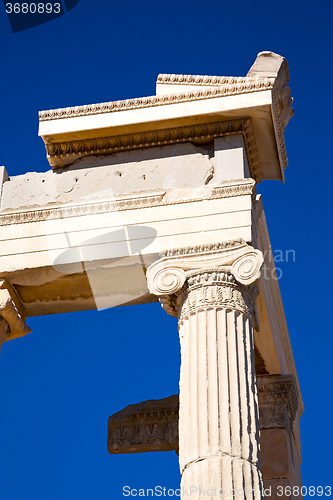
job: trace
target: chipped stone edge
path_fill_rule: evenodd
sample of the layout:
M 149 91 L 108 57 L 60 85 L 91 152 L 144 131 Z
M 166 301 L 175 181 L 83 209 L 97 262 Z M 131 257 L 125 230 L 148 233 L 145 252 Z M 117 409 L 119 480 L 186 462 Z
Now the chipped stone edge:
M 0 226 L 5 226 L 15 224 L 20 224 L 45 221 L 65 218 L 108 213 L 115 210 L 120 211 L 138 209 L 149 208 L 210 200 L 239 196 L 252 195 L 254 188 L 255 188 L 253 179 L 249 179 L 227 185 L 212 186 L 212 190 L 205 196 L 199 196 L 186 199 L 174 200 L 169 200 L 165 199 L 165 191 L 153 192 L 126 198 L 122 196 L 111 201 L 104 201 L 92 203 L 76 204 L 64 206 L 44 207 L 38 207 L 38 209 L 12 211 L 5 213 L 0 213 Z
M 90 155 L 104 155 L 141 148 L 157 146 L 163 146 L 177 143 L 199 141 L 209 141 L 222 135 L 227 135 L 239 133 L 243 135 L 247 157 L 251 174 L 254 179 L 258 182 L 262 182 L 262 177 L 252 121 L 249 117 L 228 120 L 209 122 L 193 125 L 176 127 L 147 132 L 125 134 L 114 136 L 108 136 L 100 138 L 78 140 L 56 143 L 45 143 L 48 161 L 53 168 L 68 166 L 78 159 Z

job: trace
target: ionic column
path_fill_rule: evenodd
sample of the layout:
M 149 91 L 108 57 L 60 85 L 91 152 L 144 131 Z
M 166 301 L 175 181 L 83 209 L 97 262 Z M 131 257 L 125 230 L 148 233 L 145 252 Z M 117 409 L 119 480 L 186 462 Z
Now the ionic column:
M 241 490 L 238 496 L 245 495 L 242 491 L 249 490 L 246 498 L 251 498 L 250 490 L 254 490 L 253 498 L 259 498 L 262 490 L 262 481 L 259 469 L 259 423 L 254 356 L 253 334 L 255 289 L 237 284 L 232 274 L 226 271 L 211 271 L 193 272 L 179 296 L 179 328 L 181 343 L 182 366 L 180 380 L 180 444 L 180 462 L 183 490 L 197 487 L 199 499 L 199 489 L 207 490 L 222 489 L 229 497 L 232 490 Z
M 219 255 L 222 265 L 227 258 L 228 266 L 193 270 L 186 270 L 194 261 L 193 256 L 178 256 L 178 268 L 176 259 L 165 258 L 163 262 L 151 266 L 147 275 L 150 289 L 157 291 L 172 287 L 177 291 L 170 297 L 162 297 L 162 301 L 169 313 L 178 314 L 181 351 L 179 444 L 180 467 L 182 475 L 182 498 L 200 499 L 213 495 L 244 497 L 257 500 L 262 496 L 263 484 L 260 470 L 258 398 L 254 362 L 254 344 L 255 300 L 259 288 L 250 285 L 258 278 L 262 258 L 260 253 L 247 245 L 242 256 L 236 258 L 228 246 L 228 258 L 222 249 Z M 203 252 L 200 268 L 213 260 L 218 263 L 218 252 L 212 253 Z

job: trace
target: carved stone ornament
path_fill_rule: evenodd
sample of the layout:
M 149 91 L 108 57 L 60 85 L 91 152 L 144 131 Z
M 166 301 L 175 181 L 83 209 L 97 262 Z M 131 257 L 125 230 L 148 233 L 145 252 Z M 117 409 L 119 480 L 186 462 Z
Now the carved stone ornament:
M 238 311 L 248 317 L 254 325 L 255 313 L 255 300 L 259 292 L 259 288 L 255 285 L 246 287 L 235 282 L 235 276 L 226 268 L 220 269 L 206 270 L 187 273 L 187 286 L 177 294 L 177 312 L 180 311 L 179 319 L 179 323 L 181 323 L 192 314 L 202 310 L 221 308 L 225 309 Z
M 178 432 L 179 410 L 179 394 L 159 400 L 151 400 L 131 405 L 109 417 L 108 428 L 108 450 L 110 454 L 140 453 L 158 451 L 167 451 L 174 450 L 179 455 L 179 437 Z M 293 377 L 276 375 L 270 376 L 258 376 L 259 396 L 260 429 L 275 427 L 285 428 L 289 418 L 295 414 L 297 403 L 296 395 L 293 391 Z M 286 403 L 291 413 L 288 414 Z M 273 400 L 268 405 L 268 399 Z M 280 382 L 275 381 L 280 377 Z
M 257 377 L 258 387 L 258 395 L 260 411 L 260 428 L 263 429 L 278 427 L 276 428 L 284 428 L 291 431 L 298 407 L 297 389 L 294 375 L 262 375 Z
M 78 157 L 84 155 L 97 155 L 101 154 L 105 155 L 133 149 L 187 142 L 199 143 L 210 141 L 219 136 L 237 133 L 242 133 L 244 140 L 251 176 L 258 182 L 263 181 L 252 122 L 250 118 L 240 118 L 193 125 L 174 127 L 153 131 L 101 137 L 93 139 L 85 139 L 54 143 L 46 143 L 47 156 L 51 165 L 55 167 L 59 166 L 57 161 L 60 159 L 63 166 L 72 163 Z
M 178 249 L 171 251 L 165 253 L 162 258 L 151 265 L 147 271 L 147 279 L 150 292 L 158 296 L 165 296 L 174 294 L 182 288 L 187 277 L 186 272 L 189 271 L 211 269 L 217 269 L 223 266 L 225 270 L 231 273 L 237 282 L 245 285 L 249 285 L 255 282 L 260 276 L 260 270 L 263 260 L 262 254 L 259 250 L 255 249 L 240 239 L 219 244 L 203 246 L 194 248 Z
M 110 454 L 138 453 L 156 451 L 169 451 L 174 450 L 178 453 L 179 440 L 178 431 L 179 407 L 179 395 L 175 395 L 159 400 L 150 400 L 129 406 L 109 417 L 108 426 L 108 450 Z
M 130 99 L 87 105 L 39 111 L 39 122 L 50 120 L 100 114 L 105 113 L 112 113 L 126 110 L 139 109 L 159 106 L 167 104 L 174 104 L 180 102 L 187 102 L 230 95 L 261 91 L 274 88 L 275 78 L 261 78 L 257 77 L 253 78 L 245 77 L 218 77 L 221 79 L 215 82 L 216 88 L 200 88 L 188 91 Z M 161 80 L 163 82 L 163 74 Z
M 181 197 L 177 200 L 165 198 L 166 192 L 164 189 L 159 189 L 114 197 L 110 200 L 106 200 L 89 203 L 85 202 L 80 204 L 76 202 L 64 205 L 60 205 L 50 208 L 46 205 L 41 207 L 37 210 L 22 210 L 6 212 L 1 212 L 0 217 L 0 226 L 7 226 L 15 224 L 27 224 L 35 222 L 41 222 L 66 218 L 80 217 L 90 215 L 103 214 L 118 211 L 136 210 L 145 208 L 158 207 L 209 200 L 251 195 L 254 202 L 256 197 L 255 181 L 252 179 L 244 179 L 221 185 L 213 185 L 204 193 Z
M 5 280 L 0 280 L 0 315 L 6 322 L 9 328 L 5 340 L 21 337 L 31 332 L 31 328 L 26 325 L 25 320 L 27 316 L 26 312 L 12 286 Z

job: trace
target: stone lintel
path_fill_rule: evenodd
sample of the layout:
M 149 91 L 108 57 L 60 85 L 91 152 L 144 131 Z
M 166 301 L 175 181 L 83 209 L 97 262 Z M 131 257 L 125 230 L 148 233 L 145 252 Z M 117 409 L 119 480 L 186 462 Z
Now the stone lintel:
M 117 297 L 118 304 L 143 303 L 159 300 L 155 295 L 149 294 L 139 251 L 143 254 L 145 269 L 169 249 L 179 249 L 183 252 L 197 253 L 218 250 L 221 242 L 236 240 L 251 241 L 251 213 L 255 184 L 254 179 L 243 179 L 204 185 L 204 181 L 211 172 L 212 163 L 192 145 L 182 144 L 179 151 L 190 153 L 187 167 L 183 160 L 187 155 L 181 155 L 173 160 L 173 186 L 169 189 L 149 190 L 128 194 L 119 194 L 130 182 L 121 180 L 132 175 L 129 167 L 120 179 L 119 193 L 102 193 L 103 198 L 75 199 L 61 203 L 3 210 L 0 214 L 1 236 L 0 275 L 15 285 L 29 316 L 96 308 L 94 283 L 101 277 L 99 291 L 105 297 Z M 167 156 L 158 160 L 163 172 L 150 174 L 150 169 L 154 169 L 156 154 L 141 167 L 140 174 L 148 176 L 144 182 L 161 183 L 168 173 L 171 148 L 167 147 Z M 4 184 L 7 190 L 6 199 L 8 206 L 18 191 L 22 193 L 22 184 L 18 178 Z M 52 186 L 53 179 L 48 176 L 44 183 L 37 179 L 30 179 L 34 186 Z M 69 172 L 70 178 L 65 185 L 67 190 L 72 181 L 79 186 L 84 176 L 75 182 L 75 172 Z M 90 187 L 85 179 L 81 194 L 86 195 Z M 112 182 L 115 174 L 110 166 L 105 168 Z M 65 174 L 58 175 L 50 172 L 53 177 L 64 179 Z M 22 200 L 22 205 L 29 203 L 28 196 Z M 132 279 L 134 271 L 138 276 L 137 280 Z M 116 305 L 108 300 L 108 307 Z M 104 182 L 105 189 L 112 188 Z M 194 162 L 196 172 L 192 172 Z M 11 237 L 14 230 L 16 238 Z
M 156 451 L 170 451 L 175 450 L 178 455 L 178 441 L 179 395 L 172 395 L 170 397 L 158 400 L 150 400 L 128 406 L 122 410 L 110 416 L 108 422 L 108 437 L 107 446 L 110 454 L 138 453 Z

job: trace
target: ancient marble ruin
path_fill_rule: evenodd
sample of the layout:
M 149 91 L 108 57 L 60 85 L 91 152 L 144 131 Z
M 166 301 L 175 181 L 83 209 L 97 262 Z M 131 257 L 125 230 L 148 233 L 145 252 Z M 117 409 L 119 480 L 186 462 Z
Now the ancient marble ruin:
M 12 176 L 2 166 L 0 172 L 1 200 L 0 223 L 0 343 L 28 334 L 27 318 L 31 316 L 161 301 L 166 313 L 178 318 L 181 354 L 180 394 L 158 401 L 135 402 L 109 418 L 108 449 L 111 454 L 175 450 L 179 457 L 183 489 L 195 484 L 203 490 L 246 491 L 246 498 L 262 498 L 264 488 L 272 487 L 272 497 L 276 497 L 276 486 L 301 486 L 301 457 L 300 426 L 303 404 L 273 259 L 261 196 L 256 194 L 256 184 L 271 179 L 283 181 L 287 160 L 284 131 L 292 114 L 288 64 L 284 58 L 271 52 L 260 52 L 246 77 L 158 75 L 155 96 L 39 112 L 39 133 L 45 144 L 50 171 Z

